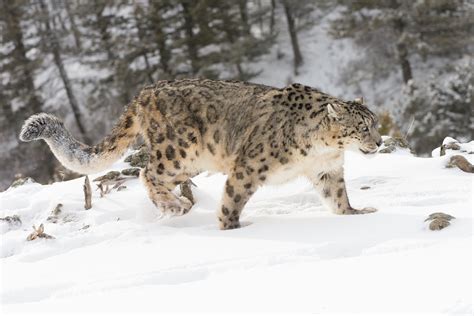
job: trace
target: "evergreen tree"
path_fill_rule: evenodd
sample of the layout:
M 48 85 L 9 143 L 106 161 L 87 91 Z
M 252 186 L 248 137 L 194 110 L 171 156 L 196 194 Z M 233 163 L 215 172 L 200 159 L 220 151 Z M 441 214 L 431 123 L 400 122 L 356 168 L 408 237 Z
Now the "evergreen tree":
M 54 63 L 56 66 L 67 96 L 68 102 L 70 106 L 81 137 L 86 143 L 90 143 L 90 139 L 87 135 L 84 123 L 84 119 L 73 87 L 66 68 L 64 64 L 63 56 L 61 52 L 60 40 L 56 31 L 53 27 L 52 21 L 52 17 L 50 14 L 50 10 L 45 0 L 38 0 L 39 8 L 37 15 L 42 23 L 42 31 L 39 35 L 42 39 L 45 56 L 47 54 L 52 54 Z
M 447 136 L 457 138 L 462 141 L 468 141 L 474 139 L 474 75 L 472 71 L 474 67 L 474 59 L 466 57 L 453 66 L 446 66 L 453 69 L 442 69 L 427 80 L 419 81 L 413 80 L 405 88 L 400 101 L 400 109 L 404 109 L 402 115 L 404 124 L 403 128 L 409 132 L 408 137 L 417 153 L 429 153 L 434 148 L 440 145 L 443 139 Z
M 31 115 L 42 111 L 43 104 L 35 84 L 34 74 L 37 69 L 39 63 L 37 59 L 41 57 L 30 53 L 36 47 L 27 45 L 26 29 L 31 29 L 33 24 L 22 25 L 22 21 L 31 20 L 27 1 L 18 1 L 0 0 L 0 39 L 2 48 L 0 62 L 0 79 L 1 84 L 0 101 L 1 128 L 0 133 L 3 148 L 0 152 L 3 167 L 0 176 L 4 179 L 12 179 L 15 174 L 19 173 L 33 177 L 37 180 L 45 182 L 49 180 L 54 170 L 55 160 L 45 143 L 38 142 L 34 144 L 20 144 L 17 138 L 21 127 L 21 122 Z
M 472 52 L 473 44 L 471 39 L 474 25 L 472 17 L 472 8 L 467 1 L 461 0 L 418 1 L 400 0 L 386 0 L 382 1 L 368 0 L 358 1 L 339 1 L 344 8 L 341 16 L 332 22 L 332 33 L 335 38 L 349 37 L 354 39 L 356 43 L 365 49 L 365 53 L 353 66 L 350 76 L 363 80 L 366 73 L 370 73 L 374 83 L 395 71 L 400 73 L 402 81 L 406 83 L 416 75 L 413 64 L 440 58 L 458 59 L 467 53 Z M 420 66 L 420 72 L 425 69 Z

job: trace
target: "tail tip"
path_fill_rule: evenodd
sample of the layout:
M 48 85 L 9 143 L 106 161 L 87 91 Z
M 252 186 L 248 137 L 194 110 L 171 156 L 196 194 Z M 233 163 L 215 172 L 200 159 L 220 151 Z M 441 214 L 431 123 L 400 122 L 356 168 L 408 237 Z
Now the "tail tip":
M 49 137 L 50 136 L 47 131 L 47 127 L 53 125 L 58 124 L 62 125 L 62 123 L 56 116 L 45 113 L 40 113 L 30 116 L 25 122 L 22 127 L 19 137 L 21 141 L 25 142 L 29 142 L 31 141 Z

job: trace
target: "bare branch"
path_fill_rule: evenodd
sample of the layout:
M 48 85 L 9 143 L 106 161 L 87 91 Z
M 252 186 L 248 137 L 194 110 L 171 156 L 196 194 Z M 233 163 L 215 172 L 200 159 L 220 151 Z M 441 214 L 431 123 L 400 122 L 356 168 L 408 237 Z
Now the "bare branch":
M 88 176 L 86 176 L 85 179 L 83 187 L 84 192 L 85 202 L 84 208 L 87 210 L 91 209 L 92 208 L 91 197 L 91 187 L 90 182 Z

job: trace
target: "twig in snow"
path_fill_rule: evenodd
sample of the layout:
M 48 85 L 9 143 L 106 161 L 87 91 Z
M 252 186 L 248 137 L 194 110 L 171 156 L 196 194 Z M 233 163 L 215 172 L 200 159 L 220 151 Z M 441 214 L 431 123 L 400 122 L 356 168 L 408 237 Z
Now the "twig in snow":
M 87 210 L 91 209 L 92 207 L 91 196 L 92 192 L 91 191 L 91 187 L 90 182 L 88 176 L 86 176 L 85 179 L 83 187 L 85 200 L 84 208 Z
M 98 184 L 97 185 L 98 189 L 100 190 L 100 194 L 101 198 L 103 197 L 110 192 L 110 189 L 108 184 L 101 182 Z
M 44 226 L 42 223 L 37 229 L 34 225 L 32 226 L 34 231 L 27 237 L 27 241 L 31 241 L 36 239 L 39 238 L 51 239 L 55 239 L 56 238 L 52 236 L 45 233 L 44 232 Z

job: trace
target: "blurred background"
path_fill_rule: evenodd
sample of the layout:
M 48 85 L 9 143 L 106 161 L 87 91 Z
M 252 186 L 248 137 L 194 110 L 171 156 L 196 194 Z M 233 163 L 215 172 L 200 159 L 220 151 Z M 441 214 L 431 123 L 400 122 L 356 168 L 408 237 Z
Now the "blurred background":
M 42 183 L 61 180 L 65 175 L 44 142 L 19 143 L 18 134 L 24 119 L 37 112 L 50 112 L 64 119 L 66 125 L 78 139 L 92 144 L 106 135 L 124 107 L 142 87 L 158 80 L 195 77 L 244 80 L 280 87 L 293 82 L 307 84 L 346 100 L 363 96 L 366 104 L 381 116 L 381 133 L 405 137 L 419 156 L 428 155 L 447 135 L 464 141 L 474 139 L 473 97 L 474 87 L 474 0 L 375 0 L 371 1 L 287 0 L 152 0 L 145 1 L 101 0 L 0 0 L 0 190 L 7 188 L 16 176 L 30 176 Z

